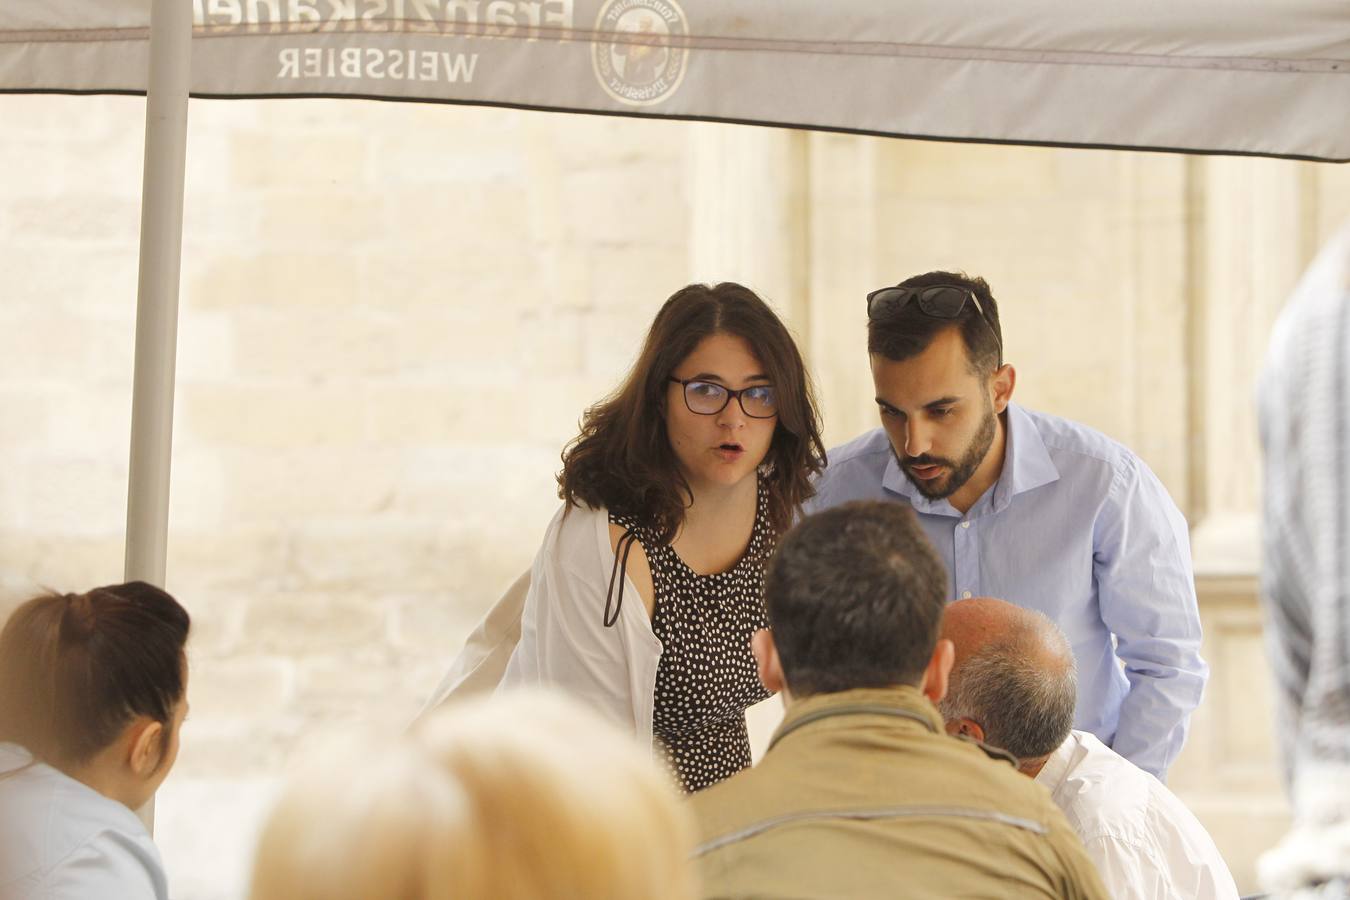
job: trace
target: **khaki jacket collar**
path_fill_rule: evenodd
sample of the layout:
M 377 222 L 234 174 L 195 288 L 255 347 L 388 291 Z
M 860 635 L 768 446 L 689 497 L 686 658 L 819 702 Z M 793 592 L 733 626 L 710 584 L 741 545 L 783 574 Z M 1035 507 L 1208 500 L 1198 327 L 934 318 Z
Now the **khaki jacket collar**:
M 905 685 L 883 688 L 863 688 L 831 693 L 811 695 L 793 702 L 786 712 L 783 720 L 771 739 L 769 753 L 785 738 L 819 727 L 819 723 L 836 720 L 840 717 L 863 715 L 893 717 L 897 723 L 911 723 L 908 727 L 920 727 L 936 734 L 943 733 L 943 723 L 939 712 L 929 699 L 916 687 Z

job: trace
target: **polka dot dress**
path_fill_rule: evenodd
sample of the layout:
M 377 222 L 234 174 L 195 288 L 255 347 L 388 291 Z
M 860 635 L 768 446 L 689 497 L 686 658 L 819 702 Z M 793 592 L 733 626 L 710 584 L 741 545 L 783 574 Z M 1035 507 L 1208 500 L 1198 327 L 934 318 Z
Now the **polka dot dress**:
M 757 511 L 750 542 L 742 558 L 728 571 L 710 575 L 695 574 L 668 545 L 659 543 L 653 531 L 627 516 L 611 516 L 611 521 L 634 531 L 648 558 L 654 589 L 653 629 L 663 646 L 656 679 L 653 726 L 662 754 L 686 793 L 700 790 L 747 768 L 751 759 L 744 709 L 770 696 L 759 681 L 749 642 L 753 632 L 768 627 L 763 598 L 764 568 L 776 541 L 767 516 L 768 491 L 762 481 L 758 488 Z

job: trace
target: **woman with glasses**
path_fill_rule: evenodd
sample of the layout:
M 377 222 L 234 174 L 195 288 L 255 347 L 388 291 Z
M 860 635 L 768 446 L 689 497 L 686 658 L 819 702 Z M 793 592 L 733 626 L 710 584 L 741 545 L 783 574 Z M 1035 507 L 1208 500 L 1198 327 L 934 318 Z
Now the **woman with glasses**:
M 168 891 L 160 855 L 135 810 L 146 804 L 172 768 L 177 755 L 179 731 L 187 711 L 185 646 L 190 626 L 188 613 L 166 592 L 140 581 L 74 594 L 38 596 L 17 608 L 0 632 L 0 898 L 11 900 L 116 898 L 120 900 L 168 900 Z
M 758 679 L 748 643 L 752 632 L 767 626 L 762 595 L 763 565 L 812 490 L 810 478 L 823 466 L 824 455 L 810 381 L 792 337 L 773 311 L 749 289 L 734 283 L 686 286 L 667 300 L 651 326 L 638 360 L 616 392 L 585 412 L 580 433 L 566 448 L 558 481 L 563 505 L 551 522 L 529 575 L 504 597 L 475 633 L 432 701 L 498 684 L 556 684 L 627 726 L 664 758 L 686 791 L 700 790 L 750 765 L 744 710 L 768 696 Z

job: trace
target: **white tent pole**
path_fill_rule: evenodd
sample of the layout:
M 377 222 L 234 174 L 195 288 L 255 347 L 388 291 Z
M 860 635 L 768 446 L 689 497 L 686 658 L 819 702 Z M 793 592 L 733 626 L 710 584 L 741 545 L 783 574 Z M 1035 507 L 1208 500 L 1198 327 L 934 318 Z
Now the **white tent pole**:
M 180 280 L 188 92 L 190 80 L 192 5 L 188 0 L 153 0 L 151 16 L 150 64 L 147 94 L 139 271 L 124 575 L 127 580 L 142 580 L 162 587 L 165 583 L 179 287 Z M 153 829 L 154 799 L 137 811 L 149 829 Z
M 189 0 L 152 0 L 149 78 L 147 96 L 140 251 L 125 560 L 124 572 L 127 580 L 143 580 L 162 587 L 165 580 L 178 307 L 181 255 L 187 118 L 193 7 Z

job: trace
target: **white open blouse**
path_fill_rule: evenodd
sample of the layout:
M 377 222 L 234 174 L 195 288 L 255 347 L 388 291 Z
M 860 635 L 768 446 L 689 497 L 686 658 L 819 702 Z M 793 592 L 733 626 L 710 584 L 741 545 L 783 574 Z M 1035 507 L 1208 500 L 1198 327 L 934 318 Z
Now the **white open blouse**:
M 645 742 L 652 741 L 653 700 L 662 644 L 653 631 L 642 599 L 625 574 L 623 601 L 616 624 L 607 628 L 603 623 L 607 592 L 615 558 L 610 539 L 608 511 L 565 505 L 552 519 L 530 571 L 519 578 L 477 626 L 424 709 L 424 713 L 453 696 L 464 696 L 519 685 L 555 685 L 614 720 Z

